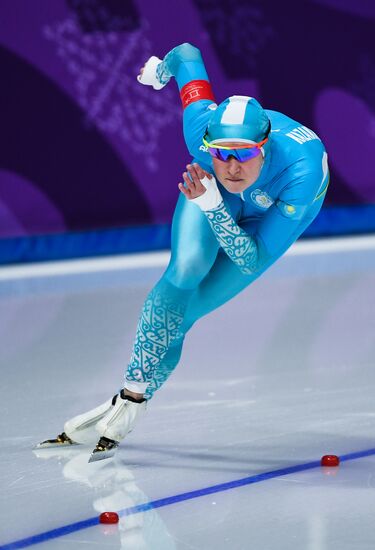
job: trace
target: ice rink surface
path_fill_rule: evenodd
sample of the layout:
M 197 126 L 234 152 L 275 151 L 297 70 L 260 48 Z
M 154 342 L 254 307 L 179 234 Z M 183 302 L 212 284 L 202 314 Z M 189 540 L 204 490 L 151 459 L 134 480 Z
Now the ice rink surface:
M 120 388 L 144 297 L 163 271 L 165 254 L 145 262 L 144 268 L 137 259 L 121 266 L 103 262 L 61 264 L 68 269 L 0 269 L 1 442 L 0 457 L 0 549 L 34 547 L 50 549 L 113 548 L 136 550 L 373 550 L 375 546 L 375 252 L 374 237 L 318 242 L 309 240 L 297 245 L 262 277 L 235 299 L 197 323 L 188 335 L 180 365 L 150 403 L 147 414 L 120 447 L 116 458 L 88 465 L 91 447 L 32 451 L 33 444 L 61 432 L 65 420 L 108 399 Z M 100 526 L 96 520 L 101 511 L 118 511 L 121 516 L 119 526 Z M 332 453 L 346 458 L 338 468 L 320 468 L 320 456 Z

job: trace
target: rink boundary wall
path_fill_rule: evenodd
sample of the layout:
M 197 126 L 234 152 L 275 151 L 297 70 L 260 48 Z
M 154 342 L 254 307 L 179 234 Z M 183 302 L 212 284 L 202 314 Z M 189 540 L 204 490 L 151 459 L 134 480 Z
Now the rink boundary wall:
M 118 255 L 111 255 L 100 257 L 43 262 L 0 266 L 0 281 L 45 277 L 121 271 L 144 268 L 162 268 L 167 266 L 170 258 L 170 250 L 163 251 Z M 364 235 L 358 236 L 299 240 L 288 249 L 284 256 L 294 256 L 368 250 L 375 249 L 375 235 Z
M 40 235 L 0 239 L 0 265 L 80 258 L 161 250 L 170 248 L 171 224 L 155 224 L 154 225 L 138 226 L 56 234 Z M 325 207 L 304 234 L 303 238 L 362 234 L 375 232 L 375 205 Z

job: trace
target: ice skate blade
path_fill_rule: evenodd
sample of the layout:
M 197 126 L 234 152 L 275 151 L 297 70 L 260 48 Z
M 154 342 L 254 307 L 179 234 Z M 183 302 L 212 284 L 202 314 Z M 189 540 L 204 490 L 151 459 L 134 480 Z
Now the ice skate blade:
M 119 442 L 102 436 L 99 440 L 89 459 L 89 463 L 113 457 L 119 445 Z
M 92 453 L 90 457 L 88 462 L 91 463 L 111 458 L 115 455 L 117 447 L 110 450 L 96 451 Z
M 66 448 L 70 448 L 78 446 L 80 446 L 80 444 L 75 442 L 69 443 L 67 442 L 63 443 L 55 442 L 51 442 L 54 440 L 47 440 L 36 445 L 31 449 L 34 450 L 46 449 L 59 448 L 61 449 Z
M 35 446 L 34 445 L 34 450 L 40 449 L 57 448 L 62 448 L 67 447 L 71 448 L 73 446 L 80 445 L 67 436 L 65 432 L 63 432 L 56 437 L 58 438 L 43 441 Z

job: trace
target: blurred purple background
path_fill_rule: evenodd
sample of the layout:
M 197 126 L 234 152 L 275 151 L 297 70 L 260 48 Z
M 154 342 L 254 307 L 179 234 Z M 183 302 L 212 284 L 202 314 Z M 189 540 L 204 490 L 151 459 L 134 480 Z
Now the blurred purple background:
M 170 223 L 178 192 L 177 186 L 188 157 L 183 143 L 179 94 L 173 82 L 160 92 L 139 85 L 136 79 L 139 69 L 150 55 L 162 57 L 177 44 L 188 41 L 201 49 L 217 101 L 233 94 L 255 95 L 266 108 L 280 110 L 311 128 L 321 136 L 328 150 L 332 173 L 332 182 L 325 205 L 368 205 L 375 202 L 375 165 L 373 161 L 375 146 L 375 3 L 371 0 L 191 0 L 155 2 L 151 0 L 2 0 L 0 6 L 1 106 L 0 191 L 0 239 L 153 224 Z

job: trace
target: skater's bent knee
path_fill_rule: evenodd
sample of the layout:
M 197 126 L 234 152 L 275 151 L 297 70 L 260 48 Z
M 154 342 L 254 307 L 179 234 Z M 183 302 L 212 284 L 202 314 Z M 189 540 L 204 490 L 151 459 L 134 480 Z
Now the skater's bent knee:
M 174 264 L 169 266 L 165 274 L 166 277 L 170 283 L 179 288 L 188 289 L 193 289 L 199 286 L 200 283 L 207 274 L 211 266 L 202 262 L 201 263 L 186 259 L 186 260 L 177 262 Z

